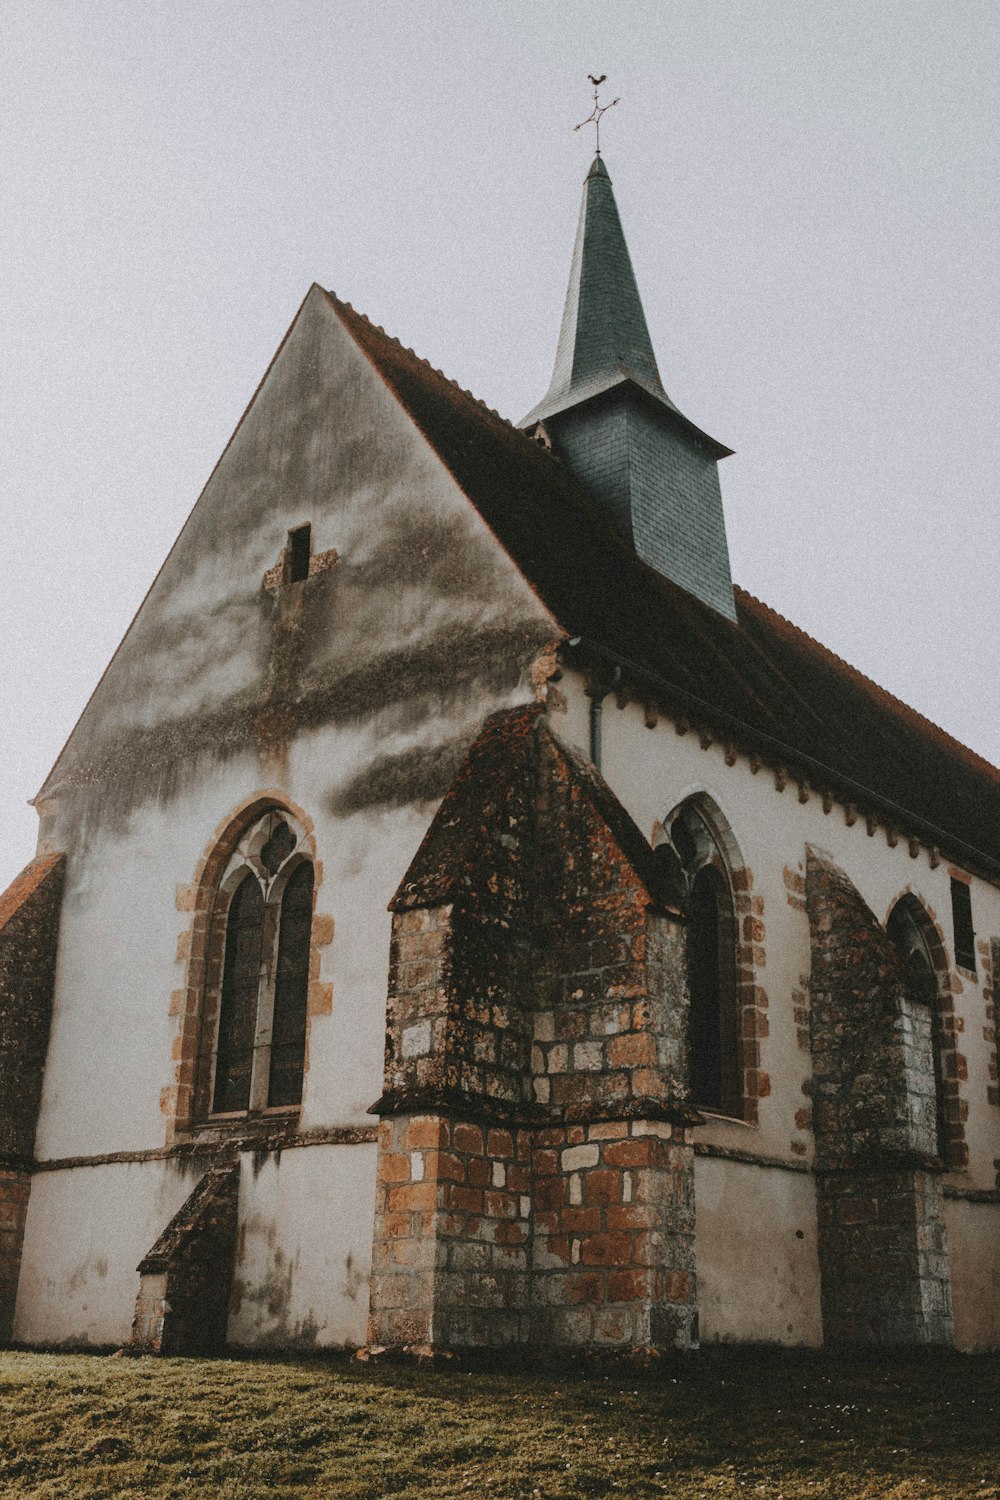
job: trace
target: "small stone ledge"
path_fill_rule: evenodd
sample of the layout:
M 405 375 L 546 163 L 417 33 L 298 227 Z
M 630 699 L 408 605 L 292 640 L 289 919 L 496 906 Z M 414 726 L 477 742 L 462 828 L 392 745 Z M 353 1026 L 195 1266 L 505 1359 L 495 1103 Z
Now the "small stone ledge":
M 704 1124 L 703 1114 L 684 1101 L 672 1101 L 657 1097 L 636 1097 L 600 1104 L 572 1104 L 561 1107 L 549 1105 L 512 1105 L 507 1101 L 464 1094 L 456 1090 L 434 1089 L 386 1090 L 367 1112 L 385 1118 L 406 1114 L 443 1113 L 485 1123 L 501 1122 L 527 1129 L 566 1124 L 588 1124 L 647 1120 L 687 1126 Z
M 942 1188 L 944 1199 L 982 1204 L 1000 1204 L 1000 1189 L 978 1189 L 949 1184 L 945 1183 Z
M 377 1125 L 365 1125 L 318 1128 L 307 1132 L 292 1130 L 251 1133 L 227 1138 L 225 1145 L 233 1154 L 275 1152 L 312 1146 L 335 1145 L 366 1145 L 377 1143 Z M 202 1141 L 180 1142 L 170 1146 L 131 1151 L 126 1150 L 36 1161 L 30 1164 L 29 1170 L 34 1173 L 67 1170 L 81 1167 L 139 1163 L 172 1159 L 216 1159 L 220 1150 L 220 1143 L 216 1138 Z
M 841 1158 L 828 1157 L 817 1159 L 812 1169 L 816 1175 L 829 1177 L 839 1175 L 848 1176 L 861 1172 L 916 1171 L 939 1175 L 943 1174 L 946 1169 L 938 1157 L 916 1151 L 900 1150 L 872 1151 Z
M 800 1160 L 772 1157 L 739 1148 L 727 1147 L 708 1142 L 696 1142 L 694 1148 L 695 1155 L 726 1160 L 742 1164 L 753 1165 L 761 1168 L 786 1171 L 794 1173 L 811 1175 L 813 1169 L 806 1163 Z

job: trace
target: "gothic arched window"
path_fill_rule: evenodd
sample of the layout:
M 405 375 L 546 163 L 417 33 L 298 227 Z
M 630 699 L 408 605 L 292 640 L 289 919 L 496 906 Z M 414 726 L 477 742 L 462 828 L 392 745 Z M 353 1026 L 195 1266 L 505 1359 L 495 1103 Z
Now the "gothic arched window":
M 312 865 L 300 850 L 302 835 L 291 815 L 273 808 L 257 820 L 240 840 L 219 883 L 214 916 L 214 951 L 222 960 L 216 989 L 207 985 L 203 1021 L 201 1098 L 203 1113 L 229 1114 L 298 1105 L 303 1089 L 314 877 Z
M 706 1110 L 740 1118 L 744 1115 L 740 1023 L 737 989 L 736 946 L 736 922 L 729 870 L 719 841 L 708 819 L 695 802 L 687 802 L 668 821 L 667 832 L 678 863 L 687 898 L 690 1011 L 689 1031 L 691 1102 Z
M 943 1053 L 944 1043 L 938 972 L 932 948 L 938 946 L 929 919 L 916 897 L 904 896 L 893 907 L 886 922 L 886 930 L 903 961 L 908 974 L 909 1026 L 908 1087 L 916 1102 L 927 1145 L 947 1164 L 950 1156 L 946 1087 Z

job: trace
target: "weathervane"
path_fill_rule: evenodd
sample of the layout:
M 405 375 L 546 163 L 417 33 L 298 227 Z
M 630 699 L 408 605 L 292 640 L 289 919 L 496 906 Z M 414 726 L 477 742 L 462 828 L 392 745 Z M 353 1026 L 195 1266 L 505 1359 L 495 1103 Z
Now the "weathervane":
M 591 123 L 595 124 L 596 154 L 600 156 L 600 123 L 602 116 L 619 102 L 619 97 L 614 98 L 608 105 L 603 106 L 599 105 L 599 87 L 606 79 L 606 75 L 602 74 L 598 77 L 588 75 L 590 81 L 594 86 L 593 98 L 594 106 L 590 115 L 583 121 L 574 127 L 574 132 Z

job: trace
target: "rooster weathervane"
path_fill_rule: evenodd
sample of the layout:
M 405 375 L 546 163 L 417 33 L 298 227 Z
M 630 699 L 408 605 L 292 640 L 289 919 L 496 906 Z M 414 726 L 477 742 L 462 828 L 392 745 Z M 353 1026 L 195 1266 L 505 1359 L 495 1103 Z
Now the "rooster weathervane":
M 598 77 L 588 75 L 590 81 L 593 86 L 593 108 L 591 114 L 583 121 L 574 127 L 574 132 L 593 122 L 595 128 L 595 136 L 596 154 L 600 156 L 600 123 L 602 116 L 619 102 L 619 97 L 614 98 L 609 104 L 602 106 L 599 102 L 599 86 L 606 81 L 607 75 L 603 74 Z

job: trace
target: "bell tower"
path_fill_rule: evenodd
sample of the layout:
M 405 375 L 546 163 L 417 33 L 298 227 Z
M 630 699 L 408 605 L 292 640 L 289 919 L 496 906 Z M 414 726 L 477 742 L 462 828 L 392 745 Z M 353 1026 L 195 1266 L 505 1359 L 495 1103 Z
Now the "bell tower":
M 607 167 L 598 149 L 586 178 L 553 374 L 548 393 L 518 425 L 529 432 L 541 428 L 562 461 L 592 491 L 613 526 L 647 564 L 730 619 L 736 618 L 717 464 L 732 452 L 685 417 L 667 395 L 661 380 Z

